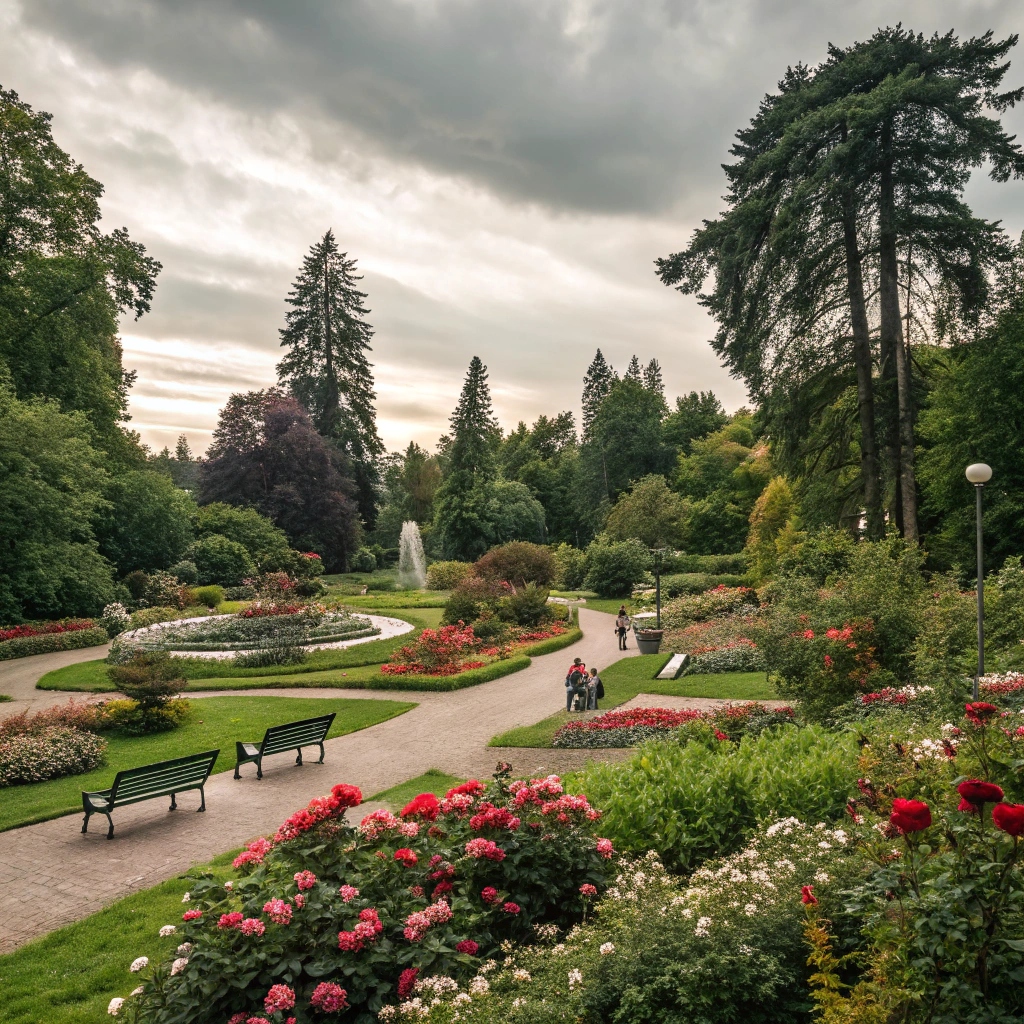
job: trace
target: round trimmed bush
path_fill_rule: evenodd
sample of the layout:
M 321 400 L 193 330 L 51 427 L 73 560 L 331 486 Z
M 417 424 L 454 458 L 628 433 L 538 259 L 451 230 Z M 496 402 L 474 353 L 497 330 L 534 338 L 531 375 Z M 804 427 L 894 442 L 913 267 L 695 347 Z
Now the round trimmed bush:
M 255 574 L 256 569 L 250 554 L 243 545 L 217 533 L 203 538 L 193 544 L 189 550 L 189 555 L 196 564 L 200 585 L 219 584 L 226 587 L 233 587 L 241 585 L 244 579 L 251 577 Z
M 427 588 L 431 590 L 448 591 L 453 590 L 473 573 L 473 563 L 458 561 L 439 561 L 431 564 L 427 569 Z
M 215 608 L 225 601 L 225 592 L 223 587 L 215 584 L 198 588 L 193 592 L 197 603 L 209 607 Z

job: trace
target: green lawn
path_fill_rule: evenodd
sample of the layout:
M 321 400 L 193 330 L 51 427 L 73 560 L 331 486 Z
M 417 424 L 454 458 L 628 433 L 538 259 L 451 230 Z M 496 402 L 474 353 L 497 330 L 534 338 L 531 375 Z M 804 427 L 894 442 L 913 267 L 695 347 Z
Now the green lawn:
M 361 699 L 334 699 L 248 696 L 243 698 L 215 697 L 194 701 L 191 718 L 177 730 L 141 737 L 108 736 L 107 765 L 84 774 L 7 788 L 0 791 L 0 831 L 81 810 L 81 791 L 105 789 L 119 770 L 215 748 L 222 750 L 214 771 L 228 771 L 234 768 L 234 744 L 236 740 L 258 741 L 270 725 L 338 712 L 328 737 L 340 736 L 383 722 L 415 707 L 415 703 Z
M 437 769 L 430 769 L 426 773 L 373 795 L 365 802 L 369 804 L 382 803 L 398 811 L 419 794 L 429 792 L 439 797 L 465 780 L 445 773 Z
M 187 874 L 122 899 L 108 907 L 76 923 L 57 930 L 0 958 L 0 1020 L 6 1024 L 98 1024 L 111 1019 L 105 1009 L 113 996 L 126 997 L 140 980 L 127 969 L 136 957 L 146 955 L 154 963 L 175 950 L 180 937 L 159 938 L 160 926 L 180 923 L 182 896 L 193 884 Z M 206 870 L 221 880 L 235 876 L 231 864 L 237 850 L 218 857 L 195 871 Z
M 637 656 L 618 661 L 600 672 L 606 694 L 601 708 L 606 710 L 616 707 L 641 693 L 694 697 L 707 697 L 732 700 L 755 700 L 776 699 L 777 695 L 768 684 L 765 673 L 731 673 L 687 676 L 678 680 L 656 681 L 654 677 L 667 661 L 667 654 Z M 533 725 L 512 729 L 493 738 L 489 745 L 493 747 L 550 747 L 555 731 L 571 717 L 567 712 L 561 711 Z
M 255 686 L 282 685 L 283 676 L 318 676 L 322 681 L 296 681 L 294 685 L 310 686 L 339 685 L 334 679 L 345 680 L 345 673 L 339 670 L 372 666 L 373 670 L 416 636 L 414 631 L 399 637 L 370 641 L 347 648 L 312 651 L 301 665 L 282 666 L 271 671 L 265 668 L 238 668 L 230 660 L 191 658 L 180 658 L 182 675 L 189 680 L 218 680 L 215 689 L 237 688 L 224 683 L 228 679 L 259 679 Z M 38 689 L 98 692 L 112 692 L 114 688 L 106 674 L 106 665 L 103 658 L 67 666 L 45 674 L 36 685 Z M 436 628 L 440 621 L 441 609 L 426 608 L 414 610 L 400 609 L 385 609 L 380 612 L 410 622 L 418 628 Z M 189 689 L 211 689 L 210 685 L 203 684 Z M 352 674 L 354 679 L 370 678 L 365 674 Z M 324 682 L 328 672 L 332 681 Z M 240 688 L 250 688 L 243 684 Z

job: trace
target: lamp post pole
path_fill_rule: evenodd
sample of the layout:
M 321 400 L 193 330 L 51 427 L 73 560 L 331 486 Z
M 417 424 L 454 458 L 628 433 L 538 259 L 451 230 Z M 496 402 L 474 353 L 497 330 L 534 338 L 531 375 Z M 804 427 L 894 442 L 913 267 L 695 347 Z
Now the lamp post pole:
M 990 467 L 982 462 L 967 467 L 966 474 L 968 481 L 974 484 L 976 493 L 976 543 L 977 577 L 977 669 L 972 690 L 974 700 L 978 700 L 980 679 L 984 674 L 984 578 L 983 545 L 982 491 L 985 484 L 991 479 L 992 471 Z

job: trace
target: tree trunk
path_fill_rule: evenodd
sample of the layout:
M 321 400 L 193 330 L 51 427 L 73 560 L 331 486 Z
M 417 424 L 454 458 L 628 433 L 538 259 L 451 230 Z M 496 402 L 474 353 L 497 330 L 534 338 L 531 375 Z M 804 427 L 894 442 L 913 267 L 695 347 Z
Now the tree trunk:
M 882 133 L 883 156 L 880 177 L 879 220 L 879 268 L 880 334 L 883 344 L 893 355 L 897 389 L 898 457 L 903 536 L 914 544 L 918 541 L 917 502 L 914 460 L 913 407 L 909 362 L 903 336 L 898 287 L 898 264 L 894 183 L 892 171 L 891 126 L 887 124 Z
M 857 242 L 855 199 L 851 189 L 844 193 L 843 212 L 844 239 L 853 342 L 853 355 L 857 374 L 858 404 L 860 428 L 861 468 L 867 524 L 867 535 L 871 540 L 880 538 L 884 531 L 876 440 L 871 348 L 860 255 Z

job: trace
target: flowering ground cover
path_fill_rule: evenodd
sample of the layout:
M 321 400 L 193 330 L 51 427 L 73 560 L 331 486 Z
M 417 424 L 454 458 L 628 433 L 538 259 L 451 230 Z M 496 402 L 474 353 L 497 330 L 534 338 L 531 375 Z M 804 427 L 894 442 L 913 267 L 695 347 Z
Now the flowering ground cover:
M 681 729 L 698 726 L 711 728 L 719 740 L 736 739 L 750 731 L 760 731 L 773 725 L 790 724 L 793 720 L 793 711 L 789 708 L 774 709 L 758 703 L 749 703 L 705 711 L 690 709 L 677 710 L 653 707 L 634 708 L 609 712 L 593 718 L 572 720 L 561 726 L 553 737 L 552 746 L 569 748 L 632 747 L 650 739 L 662 738 Z
M 266 697 L 251 696 L 243 698 L 213 697 L 195 702 L 192 717 L 176 731 L 136 737 L 107 736 L 106 765 L 83 774 L 4 789 L 0 805 L 0 831 L 78 811 L 81 807 L 81 791 L 101 789 L 109 785 L 118 770 L 218 747 L 223 752 L 215 768 L 217 772 L 233 770 L 234 741 L 258 739 L 269 725 L 337 712 L 329 737 L 340 736 L 385 721 L 415 707 L 413 703 L 372 700 Z

